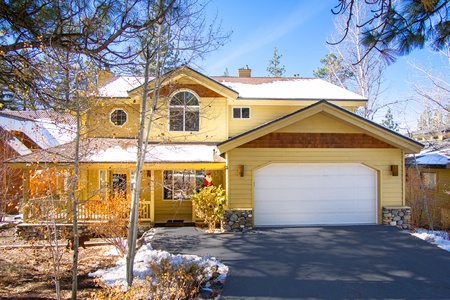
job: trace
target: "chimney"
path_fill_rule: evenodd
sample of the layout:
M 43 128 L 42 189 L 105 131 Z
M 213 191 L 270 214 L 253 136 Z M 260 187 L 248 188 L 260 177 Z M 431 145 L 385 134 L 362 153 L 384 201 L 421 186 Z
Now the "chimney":
M 238 69 L 238 77 L 251 77 L 251 68 L 250 70 L 247 64 L 245 68 L 242 68 Z
M 106 82 L 115 76 L 114 73 L 108 70 L 99 70 L 98 72 L 97 83 L 98 85 L 102 84 Z

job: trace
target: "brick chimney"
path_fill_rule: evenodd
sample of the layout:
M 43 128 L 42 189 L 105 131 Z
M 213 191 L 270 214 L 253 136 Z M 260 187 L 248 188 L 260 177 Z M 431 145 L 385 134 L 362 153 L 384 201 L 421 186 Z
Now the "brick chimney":
M 97 79 L 97 83 L 98 85 L 102 84 L 106 82 L 115 76 L 116 75 L 112 72 L 108 70 L 99 70 L 98 72 Z
M 248 65 L 244 68 L 242 68 L 238 69 L 238 77 L 251 77 L 251 69 L 249 69 Z

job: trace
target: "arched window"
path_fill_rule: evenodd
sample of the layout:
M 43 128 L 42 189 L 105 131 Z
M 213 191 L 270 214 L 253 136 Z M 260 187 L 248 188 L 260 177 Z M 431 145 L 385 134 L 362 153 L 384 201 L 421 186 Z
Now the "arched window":
M 169 131 L 199 131 L 199 101 L 193 93 L 187 91 L 183 91 L 175 94 L 171 99 L 169 103 Z

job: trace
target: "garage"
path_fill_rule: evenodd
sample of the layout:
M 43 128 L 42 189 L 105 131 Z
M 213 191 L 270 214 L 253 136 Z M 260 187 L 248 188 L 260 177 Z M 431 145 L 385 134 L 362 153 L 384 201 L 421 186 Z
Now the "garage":
M 280 163 L 274 163 L 254 171 L 254 226 L 321 225 L 368 224 L 377 224 L 377 172 L 373 169 L 359 163 L 298 163 L 294 164 Z

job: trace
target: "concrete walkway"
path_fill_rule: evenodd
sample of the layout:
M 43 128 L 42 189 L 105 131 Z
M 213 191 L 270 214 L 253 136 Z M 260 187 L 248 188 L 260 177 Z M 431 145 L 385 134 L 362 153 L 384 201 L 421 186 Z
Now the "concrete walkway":
M 450 299 L 450 253 L 412 236 L 408 232 L 386 226 L 349 226 L 347 227 L 316 227 L 257 229 L 246 233 L 218 234 L 207 234 L 202 230 L 192 227 L 168 228 L 158 228 L 152 244 L 154 248 L 176 253 L 214 256 L 229 267 L 229 273 L 221 299 L 413 299 Z

